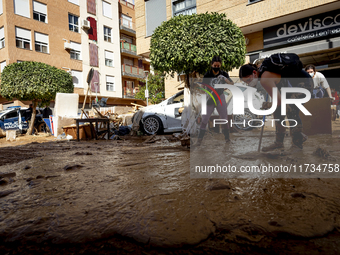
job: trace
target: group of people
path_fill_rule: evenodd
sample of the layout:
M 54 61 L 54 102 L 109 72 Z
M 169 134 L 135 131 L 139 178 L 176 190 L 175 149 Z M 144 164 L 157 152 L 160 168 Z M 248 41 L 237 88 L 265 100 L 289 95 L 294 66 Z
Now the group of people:
M 331 90 L 327 81 L 321 73 L 316 71 L 315 66 L 309 65 L 303 69 L 302 63 L 297 55 L 292 53 L 288 54 L 275 54 L 258 63 L 243 65 L 239 71 L 239 78 L 248 85 L 255 88 L 263 94 L 272 97 L 273 88 L 278 88 L 277 99 L 277 107 L 274 113 L 274 118 L 281 121 L 276 121 L 276 137 L 274 143 L 261 149 L 265 152 L 282 148 L 285 135 L 285 127 L 280 124 L 286 116 L 281 115 L 281 97 L 280 92 L 282 87 L 295 87 L 304 88 L 312 92 L 312 98 L 319 98 L 324 97 L 326 91 L 332 102 L 338 104 L 339 97 L 334 89 Z M 222 101 L 214 100 L 211 97 L 207 102 L 207 111 L 205 116 L 203 114 L 196 146 L 201 145 L 210 116 L 216 107 L 221 119 L 228 119 L 227 105 L 223 93 L 224 89 L 217 89 L 213 91 L 216 91 Z M 295 105 L 289 105 L 286 110 L 287 118 L 295 120 L 297 125 L 291 127 L 292 143 L 291 152 L 300 151 L 303 147 L 303 143 L 307 140 L 307 136 L 302 133 L 302 122 L 299 113 L 299 108 Z M 220 57 L 214 56 L 211 62 L 211 70 L 204 75 L 203 81 L 203 85 L 210 81 L 207 79 L 222 77 L 227 84 L 234 84 L 227 73 L 221 70 L 222 61 Z M 229 129 L 229 125 L 223 125 L 222 129 L 224 134 L 226 143 L 230 142 Z M 295 93 L 287 93 L 288 98 L 297 98 L 305 96 Z M 271 102 L 264 102 L 262 109 L 267 109 L 271 108 Z M 207 86 L 206 90 L 211 90 L 211 86 Z M 217 94 L 211 93 L 215 98 Z M 214 101 L 217 102 L 215 106 Z

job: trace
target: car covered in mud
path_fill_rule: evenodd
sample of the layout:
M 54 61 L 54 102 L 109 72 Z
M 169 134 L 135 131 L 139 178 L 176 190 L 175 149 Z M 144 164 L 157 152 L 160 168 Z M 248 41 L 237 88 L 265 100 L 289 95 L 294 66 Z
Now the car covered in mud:
M 0 137 L 2 137 L 6 136 L 6 130 L 16 130 L 21 133 L 26 133 L 29 127 L 28 125 L 28 121 L 26 120 L 25 113 L 28 108 L 24 107 L 16 106 L 12 106 L 1 112 L 0 113 Z M 35 130 L 36 128 L 39 132 L 40 131 L 46 126 L 42 119 L 42 115 L 37 113 L 35 121 Z
M 143 108 L 144 113 L 141 119 L 140 128 L 143 132 L 150 135 L 155 134 L 174 132 L 182 132 L 181 119 L 181 115 L 178 110 L 183 107 L 184 101 L 184 91 L 182 90 L 159 104 L 153 105 Z M 258 119 L 259 117 L 250 112 L 249 108 L 245 108 L 244 114 L 240 115 L 233 115 L 233 121 L 238 129 L 245 130 L 250 130 L 259 123 L 254 123 L 250 126 L 248 125 L 248 121 L 254 119 Z M 247 106 L 247 95 L 250 90 L 254 94 L 253 99 L 253 104 L 256 109 L 260 109 L 264 101 L 264 97 L 261 93 L 254 91 L 255 89 L 237 82 L 235 85 L 244 93 L 245 106 Z M 232 113 L 232 96 L 229 90 L 224 91 L 228 107 L 228 112 Z M 216 108 L 211 116 L 219 116 Z M 242 123 L 245 121 L 246 125 L 238 124 L 236 123 Z M 136 117 L 136 113 L 132 119 L 132 120 Z

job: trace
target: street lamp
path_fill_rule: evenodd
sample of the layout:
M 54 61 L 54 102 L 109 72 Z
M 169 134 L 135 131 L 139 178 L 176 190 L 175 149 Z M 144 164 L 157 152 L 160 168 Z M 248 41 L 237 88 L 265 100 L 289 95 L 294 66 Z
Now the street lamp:
M 148 100 L 149 96 L 148 89 L 148 77 L 149 71 L 144 71 L 144 72 L 146 76 L 146 84 L 145 97 L 147 101 L 147 107 L 148 105 Z

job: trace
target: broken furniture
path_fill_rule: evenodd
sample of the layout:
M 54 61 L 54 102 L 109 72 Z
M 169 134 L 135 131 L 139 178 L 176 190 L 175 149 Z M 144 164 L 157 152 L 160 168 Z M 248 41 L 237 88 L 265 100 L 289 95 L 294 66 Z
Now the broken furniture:
M 102 123 L 107 125 L 107 134 L 108 132 L 107 141 L 110 137 L 110 121 L 112 121 L 108 118 L 91 118 L 87 119 L 75 119 L 76 123 L 77 133 L 77 141 L 79 141 L 79 124 L 82 123 L 90 123 L 90 124 L 92 127 L 94 122 L 95 124 L 95 130 L 94 135 L 96 140 L 98 140 L 98 135 L 97 137 L 98 129 L 98 123 Z

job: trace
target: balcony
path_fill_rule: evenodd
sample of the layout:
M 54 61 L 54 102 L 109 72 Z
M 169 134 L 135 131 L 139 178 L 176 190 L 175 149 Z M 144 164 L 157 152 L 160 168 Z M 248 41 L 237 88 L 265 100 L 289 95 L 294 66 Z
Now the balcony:
M 122 51 L 123 55 L 127 55 L 132 57 L 136 57 L 137 55 L 136 45 L 133 45 L 133 44 L 121 41 L 120 43 L 121 53 Z
M 135 23 L 127 19 L 122 18 L 121 17 L 119 21 L 120 23 L 120 30 L 124 31 L 125 33 L 129 35 L 134 36 L 136 35 L 136 32 Z
M 134 9 L 134 4 L 129 2 L 131 2 L 131 0 L 123 1 L 125 0 L 119 0 L 119 4 L 120 2 L 121 4 L 133 9 Z
M 122 67 L 122 76 L 142 79 L 145 77 L 144 69 L 135 66 L 131 66 L 126 64 L 123 64 Z

